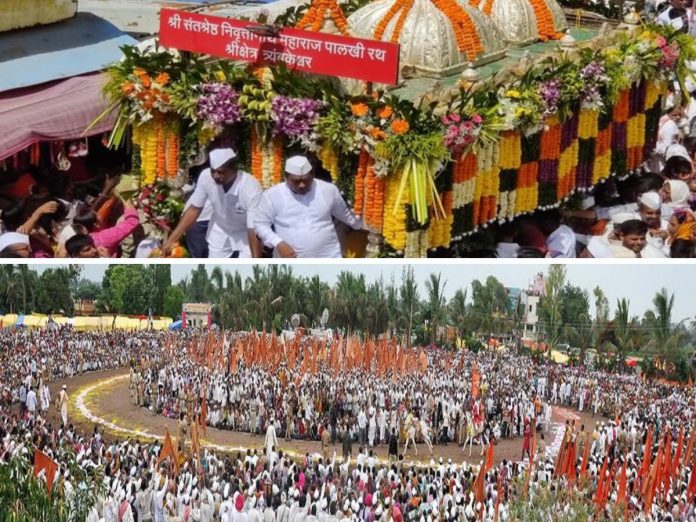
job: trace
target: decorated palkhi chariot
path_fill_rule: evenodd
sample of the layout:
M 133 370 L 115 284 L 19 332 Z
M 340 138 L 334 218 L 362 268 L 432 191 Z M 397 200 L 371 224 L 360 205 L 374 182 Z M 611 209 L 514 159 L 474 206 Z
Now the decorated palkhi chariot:
M 369 241 L 348 254 L 420 257 L 451 254 L 451 249 L 492 224 L 506 222 L 520 215 L 559 206 L 575 193 L 587 191 L 611 176 L 636 172 L 652 151 L 668 83 L 685 75 L 687 61 L 696 58 L 693 39 L 660 26 L 624 25 L 616 29 L 570 33 L 557 0 L 373 0 L 348 13 L 350 6 L 333 0 L 313 0 L 301 8 L 273 14 L 262 23 L 227 19 L 242 34 L 267 32 L 262 46 L 248 52 L 277 56 L 286 66 L 211 60 L 197 54 L 129 50 L 124 60 L 112 67 L 108 93 L 120 108 L 112 142 L 118 142 L 132 129 L 134 176 L 139 206 L 153 223 L 175 220 L 189 166 L 202 162 L 210 144 L 230 144 L 239 150 L 242 166 L 267 188 L 282 181 L 283 158 L 300 151 L 314 156 L 362 219 Z M 320 77 L 316 70 L 302 69 L 297 56 L 281 46 L 293 38 L 336 43 L 341 37 L 360 38 L 344 45 L 375 53 L 398 53 L 398 68 L 391 81 Z M 315 53 L 315 64 L 328 58 Z M 249 7 L 242 16 L 255 19 Z

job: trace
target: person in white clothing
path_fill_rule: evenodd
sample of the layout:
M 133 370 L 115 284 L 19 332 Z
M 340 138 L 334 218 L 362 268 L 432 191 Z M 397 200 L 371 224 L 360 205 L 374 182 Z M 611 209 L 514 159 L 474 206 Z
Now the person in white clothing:
M 306 157 L 295 156 L 288 159 L 285 166 L 285 182 L 278 184 L 264 193 L 260 202 L 255 223 L 256 232 L 265 245 L 274 248 L 274 256 L 288 258 L 299 257 L 322 258 L 338 258 L 342 256 L 341 247 L 333 220 L 334 218 L 354 229 L 361 229 L 361 222 L 348 207 L 341 196 L 337 187 L 330 183 L 314 179 L 313 169 Z
M 28 412 L 33 416 L 36 414 L 37 401 L 37 397 L 35 392 L 33 388 L 30 388 L 28 394 L 27 392 L 26 404 Z
M 190 206 L 184 213 L 179 223 L 162 247 L 163 254 L 168 255 L 183 235 L 197 222 L 208 202 L 212 210 L 207 235 L 209 258 L 260 257 L 261 247 L 254 231 L 255 215 L 262 192 L 261 184 L 252 176 L 238 169 L 236 152 L 229 148 L 214 150 L 210 152 L 210 168 L 201 172 L 196 188 L 189 200 Z
M 278 444 L 277 440 L 275 426 L 272 418 L 268 425 L 265 437 L 265 444 L 268 460 L 269 466 L 269 470 L 273 469 L 274 459 L 274 450 L 278 448 Z

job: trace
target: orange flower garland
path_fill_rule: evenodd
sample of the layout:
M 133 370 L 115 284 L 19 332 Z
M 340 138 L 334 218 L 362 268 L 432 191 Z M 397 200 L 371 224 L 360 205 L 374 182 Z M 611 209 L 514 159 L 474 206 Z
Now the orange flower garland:
M 384 205 L 385 187 L 385 183 L 384 179 L 377 177 L 374 167 L 374 159 L 369 157 L 366 168 L 365 183 L 365 203 L 364 222 L 376 231 L 381 231 Z
M 368 153 L 365 149 L 361 149 L 358 161 L 358 167 L 355 178 L 355 191 L 354 212 L 358 215 L 363 215 L 363 210 L 365 198 L 365 181 L 367 170 L 368 162 L 370 158 Z
M 530 3 L 535 13 L 537 24 L 537 30 L 542 41 L 550 39 L 554 40 L 560 38 L 561 33 L 556 32 L 551 12 L 545 0 L 529 0 Z
M 177 176 L 179 165 L 179 153 L 180 145 L 178 131 L 176 128 L 171 128 L 168 133 L 166 147 L 167 151 L 166 172 L 167 177 L 173 178 Z
M 157 178 L 164 178 L 166 174 L 166 152 L 165 129 L 165 124 L 161 121 L 157 121 L 157 152 L 156 175 Z
M 298 29 L 309 29 L 313 31 L 318 31 L 322 28 L 327 12 L 330 18 L 334 23 L 342 35 L 349 36 L 348 28 L 348 24 L 344 14 L 341 8 L 336 0 L 313 0 L 308 10 L 303 17 L 294 27 Z
M 376 27 L 374 33 L 374 39 L 381 40 L 383 36 L 387 26 L 396 14 L 403 10 L 408 13 L 413 5 L 414 1 L 412 0 L 396 0 Z M 400 28 L 397 20 L 397 26 L 392 34 L 391 40 L 394 41 L 395 36 L 398 41 L 403 21 Z M 403 18 L 403 14 L 402 16 L 399 18 Z
M 252 126 L 251 135 L 251 174 L 260 182 L 262 182 L 262 154 L 258 135 L 255 129 Z
M 452 24 L 459 49 L 462 53 L 466 55 L 468 60 L 473 61 L 483 50 L 483 46 L 477 32 L 476 27 L 467 12 L 458 4 L 456 0 L 433 0 L 433 4 L 444 14 L 445 14 Z
M 283 146 L 281 136 L 276 136 L 273 141 L 273 172 L 272 177 L 274 185 L 283 181 Z

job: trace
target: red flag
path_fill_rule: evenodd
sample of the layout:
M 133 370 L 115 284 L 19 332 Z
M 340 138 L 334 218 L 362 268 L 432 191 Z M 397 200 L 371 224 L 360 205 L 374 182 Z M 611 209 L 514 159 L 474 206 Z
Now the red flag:
M 492 468 L 493 466 L 493 443 L 491 442 L 490 441 L 489 446 L 487 452 L 487 456 L 485 464 L 485 468 L 486 472 Z
M 47 455 L 35 447 L 33 474 L 36 478 L 42 471 L 45 471 L 46 484 L 49 494 L 52 492 L 53 484 L 58 471 L 58 464 Z
M 179 469 L 179 465 L 178 456 L 175 448 L 173 444 L 169 433 L 167 428 L 164 443 L 157 462 L 158 467 L 164 459 L 165 460 L 167 457 L 171 457 L 174 462 L 174 465 L 178 473 Z

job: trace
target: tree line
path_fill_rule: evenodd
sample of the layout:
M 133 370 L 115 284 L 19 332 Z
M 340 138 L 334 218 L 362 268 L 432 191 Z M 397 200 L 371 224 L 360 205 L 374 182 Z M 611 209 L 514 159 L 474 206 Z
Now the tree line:
M 416 344 L 447 343 L 442 327 L 452 327 L 460 339 L 471 339 L 504 336 L 518 343 L 523 329 L 524 311 L 510 295 L 504 284 L 493 276 L 474 281 L 466 288 L 456 288 L 451 298 L 446 299 L 447 280 L 439 273 L 430 273 L 422 291 L 410 265 L 387 280 L 368 281 L 364 274 L 347 270 L 340 272 L 334 284 L 329 284 L 318 276 L 297 276 L 289 265 L 253 266 L 251 275 L 244 277 L 237 271 L 214 267 L 210 273 L 200 263 L 179 283 L 172 284 L 170 265 L 109 265 L 100 283 L 83 278 L 80 265 L 49 268 L 39 274 L 25 265 L 0 265 L 0 311 L 7 313 L 60 313 L 71 315 L 77 299 L 94 300 L 99 313 L 180 317 L 183 302 L 209 302 L 213 304 L 213 320 L 222 327 L 238 330 L 278 331 L 289 326 L 291 316 L 298 314 L 302 327 L 318 327 L 324 308 L 329 312 L 328 327 L 351 333 L 375 336 L 386 333 Z M 598 286 L 590 292 L 567 281 L 565 265 L 550 265 L 543 294 L 540 298 L 538 339 L 553 347 L 568 345 L 577 349 L 571 353 L 571 362 L 581 362 L 588 349 L 597 350 L 600 363 L 611 367 L 623 367 L 626 356 L 634 354 L 644 358 L 645 371 L 685 376 L 689 372 L 695 325 L 673 321 L 674 295 L 663 289 L 654 296 L 652 308 L 640 316 L 631 313 L 629 299 L 619 299 L 611 316 L 608 298 Z

